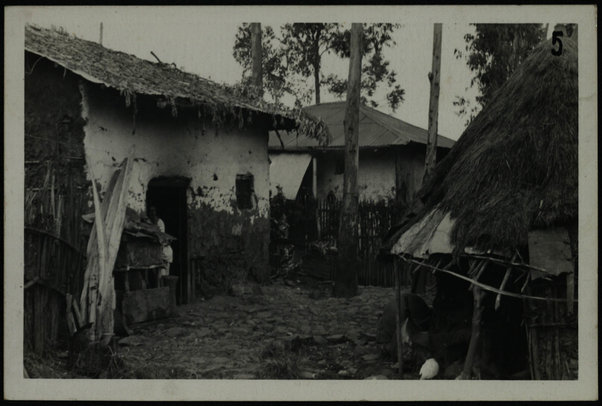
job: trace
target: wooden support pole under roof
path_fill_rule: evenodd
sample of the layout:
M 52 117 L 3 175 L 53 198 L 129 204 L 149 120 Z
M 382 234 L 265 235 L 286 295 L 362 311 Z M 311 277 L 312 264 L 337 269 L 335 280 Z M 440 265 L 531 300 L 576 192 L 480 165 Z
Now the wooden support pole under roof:
M 473 371 L 478 355 L 478 348 L 480 347 L 481 337 L 481 330 L 482 316 L 484 308 L 483 301 L 486 292 L 476 285 L 473 290 L 473 305 L 472 328 L 471 336 L 467 353 L 463 369 L 460 375 L 456 379 L 463 380 L 470 379 L 473 375 Z
M 506 271 L 502 282 L 499 289 L 501 291 L 503 291 L 508 280 L 510 276 L 512 268 L 512 266 L 511 265 L 506 268 Z M 494 305 L 496 311 L 498 310 L 501 302 L 501 293 L 498 293 L 496 297 L 495 303 L 495 307 Z M 516 252 L 510 262 L 514 262 L 518 254 Z
M 396 311 L 396 344 L 398 364 L 399 377 L 403 380 L 403 343 L 401 331 L 402 323 L 401 295 L 401 279 L 399 263 L 399 260 L 396 256 L 394 259 L 394 267 L 395 289 Z
M 508 280 L 511 272 L 511 267 L 507 268 L 502 282 L 500 286 L 500 291 L 503 291 Z M 501 293 L 498 293 L 495 300 L 495 308 L 496 312 L 499 308 L 501 303 Z

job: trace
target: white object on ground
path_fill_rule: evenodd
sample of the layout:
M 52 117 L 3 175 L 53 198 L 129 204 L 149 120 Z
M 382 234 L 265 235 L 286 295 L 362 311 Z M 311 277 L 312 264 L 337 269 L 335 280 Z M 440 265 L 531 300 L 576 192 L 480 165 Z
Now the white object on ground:
M 426 360 L 424 364 L 422 366 L 419 373 L 420 374 L 420 378 L 421 380 L 426 379 L 431 379 L 435 377 L 438 373 L 439 371 L 439 366 L 435 359 L 433 358 L 429 358 L 431 359 Z

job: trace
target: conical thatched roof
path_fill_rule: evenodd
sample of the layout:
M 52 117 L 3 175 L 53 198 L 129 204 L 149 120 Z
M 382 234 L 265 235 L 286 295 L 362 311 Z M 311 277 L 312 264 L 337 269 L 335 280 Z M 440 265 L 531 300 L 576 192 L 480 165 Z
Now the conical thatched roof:
M 499 90 L 494 98 L 472 122 L 445 158 L 437 166 L 430 180 L 418 194 L 424 205 L 420 214 L 391 238 L 389 247 L 395 245 L 404 233 L 430 213 L 437 211 L 451 217 L 449 240 L 456 253 L 463 252 L 467 246 L 482 250 L 502 250 L 526 244 L 528 232 L 533 229 L 565 224 L 575 221 L 577 217 L 578 158 L 577 153 L 578 131 L 578 89 L 577 46 L 571 39 L 563 38 L 563 55 L 555 56 L 550 52 L 553 48 L 551 41 L 544 41 Z

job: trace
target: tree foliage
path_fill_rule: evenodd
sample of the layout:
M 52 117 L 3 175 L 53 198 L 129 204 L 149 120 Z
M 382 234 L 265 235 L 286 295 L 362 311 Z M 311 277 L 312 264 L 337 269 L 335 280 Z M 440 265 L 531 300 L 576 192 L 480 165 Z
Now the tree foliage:
M 283 38 L 281 43 L 287 58 L 288 65 L 291 72 L 300 75 L 306 79 L 313 75 L 314 83 L 315 104 L 319 104 L 321 100 L 321 89 L 322 79 L 321 75 L 322 57 L 325 53 L 330 52 L 332 48 L 332 43 L 339 29 L 339 25 L 332 23 L 308 23 L 304 24 L 300 23 L 286 24 L 282 27 Z
M 392 35 L 395 29 L 399 28 L 399 24 L 379 23 L 377 24 L 364 24 L 364 36 L 362 54 L 362 68 L 361 95 L 362 103 L 377 107 L 379 103 L 372 99 L 379 84 L 384 82 L 390 90 L 386 96 L 389 107 L 395 111 L 404 100 L 405 92 L 397 82 L 397 73 L 390 66 L 390 62 L 384 58 L 384 49 L 396 45 Z M 350 30 L 345 30 L 335 33 L 332 48 L 339 57 L 349 58 Z M 331 93 L 341 97 L 346 93 L 347 81 L 331 74 L 325 80 Z
M 263 83 L 265 91 L 270 94 L 276 102 L 286 93 L 290 93 L 292 90 L 287 79 L 287 67 L 284 60 L 284 52 L 279 46 L 273 29 L 269 26 L 262 26 L 262 46 L 263 50 L 262 61 Z M 243 72 L 242 85 L 248 85 L 250 82 L 252 68 L 251 37 L 250 25 L 244 22 L 238 29 L 233 50 L 233 55 L 235 59 L 243 68 Z
M 547 29 L 541 24 L 473 24 L 475 28 L 475 34 L 469 33 L 464 36 L 466 43 L 464 51 L 456 49 L 454 53 L 458 59 L 465 57 L 467 65 L 474 74 L 469 87 L 476 87 L 480 93 L 476 98 L 477 105 L 472 105 L 465 97 L 457 97 L 453 104 L 458 108 L 457 115 L 467 118 L 467 123 L 472 121 L 478 110 L 488 104 L 494 94 L 528 56 L 538 43 L 545 39 Z
M 283 25 L 280 29 L 283 37 L 277 38 L 271 27 L 264 27 L 262 42 L 264 49 L 264 89 L 277 100 L 285 93 L 293 95 L 296 99 L 296 104 L 310 104 L 313 95 L 316 104 L 320 102 L 323 85 L 331 93 L 341 98 L 346 94 L 347 82 L 333 74 L 324 75 L 322 63 L 324 54 L 333 53 L 342 58 L 349 58 L 349 47 L 350 31 L 335 23 L 296 23 Z M 405 92 L 397 82 L 397 74 L 390 66 L 390 62 L 384 58 L 384 50 L 396 44 L 391 35 L 399 26 L 395 24 L 365 24 L 364 29 L 362 79 L 362 102 L 377 107 L 378 103 L 373 97 L 379 85 L 384 83 L 390 90 L 386 96 L 388 105 L 394 110 L 403 102 Z M 238 30 L 234 47 L 234 57 L 244 68 L 243 76 L 249 76 L 251 66 L 250 35 L 248 24 L 243 24 Z M 313 88 L 307 88 L 304 84 L 309 77 L 313 78 Z

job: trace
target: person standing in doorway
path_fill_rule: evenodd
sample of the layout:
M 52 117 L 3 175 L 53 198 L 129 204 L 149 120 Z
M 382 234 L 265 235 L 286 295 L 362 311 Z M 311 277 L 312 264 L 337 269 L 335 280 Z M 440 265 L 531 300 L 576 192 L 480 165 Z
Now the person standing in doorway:
M 163 266 L 160 271 L 159 278 L 161 285 L 163 276 L 168 276 L 171 263 L 173 262 L 173 252 L 169 243 L 166 239 L 163 243 L 163 250 L 162 254 Z M 156 207 L 154 206 L 150 206 L 148 212 L 148 216 L 152 223 L 158 226 L 159 230 L 163 233 L 165 233 L 165 225 L 162 219 L 158 218 Z

